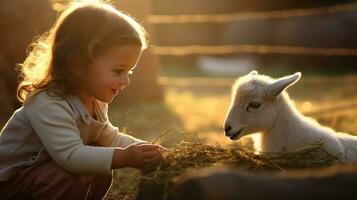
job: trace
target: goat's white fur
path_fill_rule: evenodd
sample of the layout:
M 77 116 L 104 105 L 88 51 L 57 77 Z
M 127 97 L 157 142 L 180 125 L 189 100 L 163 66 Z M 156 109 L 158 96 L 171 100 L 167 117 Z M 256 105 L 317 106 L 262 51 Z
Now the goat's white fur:
M 336 133 L 333 129 L 322 126 L 313 119 L 302 115 L 296 108 L 293 101 L 290 98 L 285 89 L 294 84 L 300 79 L 301 73 L 296 73 L 293 75 L 283 77 L 275 80 L 267 76 L 260 75 L 255 71 L 252 72 L 238 79 L 235 83 L 232 90 L 232 102 L 227 115 L 224 126 L 227 136 L 234 140 L 238 140 L 244 136 L 257 132 L 261 133 L 260 149 L 256 149 L 261 152 L 280 153 L 285 153 L 302 148 L 320 141 L 324 142 L 324 146 L 328 152 L 346 162 L 357 162 L 357 137 L 344 133 Z M 261 103 L 260 107 L 256 109 L 251 107 L 247 110 L 248 105 L 253 101 Z M 235 134 L 240 130 L 242 130 L 239 134 Z

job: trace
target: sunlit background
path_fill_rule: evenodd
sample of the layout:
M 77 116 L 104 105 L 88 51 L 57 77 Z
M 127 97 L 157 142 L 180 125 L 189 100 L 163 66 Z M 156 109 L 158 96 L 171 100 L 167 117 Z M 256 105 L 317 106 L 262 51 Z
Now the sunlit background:
M 224 145 L 232 143 L 224 135 L 222 127 L 230 101 L 231 85 L 236 78 L 247 73 L 253 69 L 273 77 L 277 77 L 300 71 L 303 76 L 299 83 L 288 90 L 299 109 L 307 115 L 314 117 L 321 123 L 340 131 L 357 134 L 357 1 L 339 0 L 162 0 L 111 0 L 117 8 L 127 12 L 145 26 L 150 35 L 150 47 L 146 50 L 132 79 L 132 83 L 110 106 L 110 120 L 123 131 L 143 139 L 151 141 L 167 132 L 161 143 L 166 146 L 173 146 L 187 137 L 193 137 L 208 143 Z M 67 1 L 61 0 L 2 0 L 0 6 L 0 127 L 2 128 L 15 109 L 21 106 L 15 97 L 17 82 L 15 66 L 25 60 L 27 47 L 35 37 L 49 29 Z M 115 181 L 109 196 L 113 197 L 133 186 L 125 177 L 120 179 L 124 181 Z
M 352 134 L 357 133 L 356 111 L 357 103 L 357 1 L 339 0 L 219 0 L 182 0 L 178 1 L 158 0 L 112 0 L 116 7 L 129 13 L 147 28 L 150 36 L 150 46 L 143 56 L 130 87 L 117 98 L 110 106 L 110 120 L 121 130 L 143 139 L 152 140 L 170 130 L 163 140 L 164 145 L 171 146 L 188 136 L 194 136 L 208 143 L 228 144 L 232 142 L 223 135 L 222 126 L 229 105 L 231 85 L 236 78 L 253 70 L 276 77 L 299 71 L 303 74 L 301 81 L 289 90 L 290 95 L 294 98 L 299 109 L 306 114 L 314 117 L 321 123 Z M 0 2 L 0 92 L 0 126 L 4 125 L 15 109 L 21 106 L 16 100 L 15 95 L 17 81 L 15 69 L 16 63 L 21 63 L 26 56 L 27 47 L 35 37 L 49 29 L 67 1 L 61 0 L 13 0 Z

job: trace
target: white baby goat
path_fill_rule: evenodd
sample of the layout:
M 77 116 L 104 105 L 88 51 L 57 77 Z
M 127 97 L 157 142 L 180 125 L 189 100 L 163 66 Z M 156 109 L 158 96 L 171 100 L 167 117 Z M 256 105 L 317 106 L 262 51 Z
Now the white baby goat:
M 285 89 L 294 84 L 300 79 L 302 73 L 296 73 L 292 75 L 283 77 L 275 80 L 267 76 L 259 75 L 257 71 L 253 71 L 248 74 L 238 79 L 233 86 L 233 99 L 226 118 L 224 126 L 226 136 L 233 140 L 238 140 L 244 136 L 258 132 L 261 134 L 260 149 L 256 149 L 261 152 L 280 153 L 286 153 L 323 140 L 325 149 L 331 154 L 338 157 L 343 161 L 348 162 L 357 162 L 357 137 L 342 133 L 337 133 L 330 128 L 322 126 L 312 119 L 304 116 L 297 110 L 293 102 L 290 98 Z

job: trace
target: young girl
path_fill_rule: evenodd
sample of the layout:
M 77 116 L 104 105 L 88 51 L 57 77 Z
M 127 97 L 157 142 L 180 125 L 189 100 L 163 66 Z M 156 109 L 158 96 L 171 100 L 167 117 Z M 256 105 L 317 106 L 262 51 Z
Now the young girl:
M 21 74 L 17 94 L 18 99 L 23 102 L 23 106 L 14 113 L 1 132 L 0 139 L 0 194 L 2 199 L 102 199 L 106 194 L 112 182 L 112 176 L 111 169 L 126 167 L 141 167 L 157 159 L 165 148 L 135 138 L 121 133 L 108 121 L 107 106 L 120 91 L 130 84 L 129 76 L 135 68 L 142 51 L 147 45 L 146 35 L 143 27 L 130 17 L 120 12 L 108 4 L 98 1 L 82 1 L 70 4 L 63 12 L 49 33 L 40 37 L 34 45 L 27 58 L 21 66 Z

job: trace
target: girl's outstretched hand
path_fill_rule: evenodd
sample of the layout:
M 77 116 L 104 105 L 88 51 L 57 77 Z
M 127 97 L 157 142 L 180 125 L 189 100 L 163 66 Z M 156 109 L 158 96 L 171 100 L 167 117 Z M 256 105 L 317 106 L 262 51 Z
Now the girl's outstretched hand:
M 112 165 L 112 169 L 124 167 L 129 167 L 140 168 L 151 162 L 152 162 L 158 159 L 162 153 L 162 152 L 167 150 L 167 149 L 159 145 L 146 142 L 141 142 L 143 143 L 135 143 L 130 145 L 125 148 L 121 148 L 115 149 L 113 157 Z

